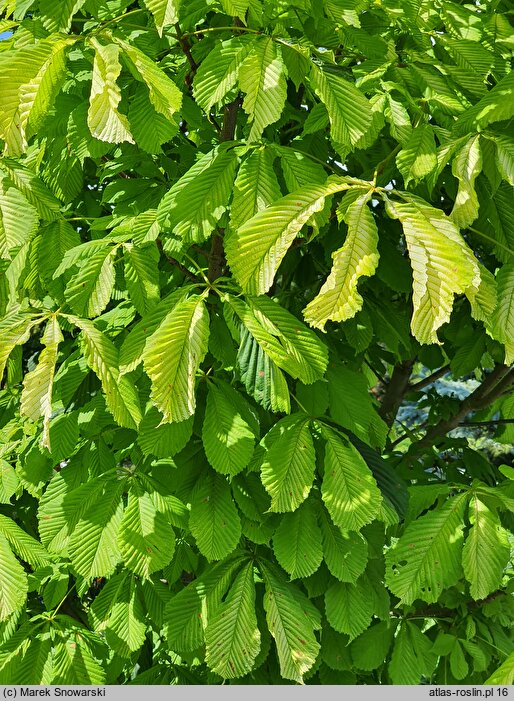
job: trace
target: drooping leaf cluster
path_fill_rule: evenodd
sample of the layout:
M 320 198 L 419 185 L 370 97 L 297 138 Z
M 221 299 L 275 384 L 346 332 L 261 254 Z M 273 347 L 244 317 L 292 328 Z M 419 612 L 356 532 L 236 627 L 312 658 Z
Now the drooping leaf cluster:
M 514 441 L 514 26 L 507 1 L 461 3 L 454 0 L 192 0 L 0 0 L 0 345 L 0 683 L 17 684 L 307 683 L 326 684 L 511 683 L 514 678 L 513 594 L 514 494 L 511 445 Z M 491 444 L 503 455 L 504 465 L 481 448 Z

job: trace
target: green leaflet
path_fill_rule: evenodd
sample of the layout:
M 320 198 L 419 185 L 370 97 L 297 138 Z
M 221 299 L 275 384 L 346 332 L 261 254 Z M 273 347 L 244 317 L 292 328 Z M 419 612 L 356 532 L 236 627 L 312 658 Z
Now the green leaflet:
M 258 295 L 266 293 L 271 286 L 276 273 L 281 262 L 296 236 L 314 213 L 319 212 L 324 206 L 326 196 L 350 187 L 343 181 L 335 181 L 323 186 L 312 186 L 302 188 L 293 193 L 282 198 L 266 209 L 257 213 L 237 230 L 230 233 L 225 242 L 225 248 L 227 259 L 233 274 L 246 293 Z
M 354 640 L 351 645 L 351 655 L 354 665 L 359 669 L 370 671 L 380 666 L 386 658 L 394 637 L 396 626 L 395 622 L 383 621 L 371 626 Z
M 324 343 L 312 332 L 289 312 L 266 296 L 259 297 L 248 297 L 247 299 L 255 317 L 265 330 L 278 338 L 287 356 L 287 362 L 282 362 L 280 355 L 275 359 L 278 365 L 294 377 L 299 379 L 305 384 L 310 384 L 324 377 L 328 362 L 328 351 Z
M 234 191 L 231 209 L 231 226 L 234 230 L 242 225 L 258 212 L 265 209 L 281 197 L 280 187 L 273 166 L 275 158 L 272 151 L 264 146 L 255 150 L 244 160 L 239 169 L 234 185 Z
M 130 298 L 136 309 L 142 317 L 152 311 L 160 300 L 158 267 L 159 255 L 157 248 L 152 242 L 140 247 L 136 247 L 132 244 L 124 244 L 124 275 Z
M 279 421 L 269 432 L 262 441 L 263 445 L 266 450 L 261 467 L 261 474 L 262 482 L 272 499 L 271 510 L 280 512 L 293 511 L 306 499 L 311 489 L 315 470 L 315 458 L 314 447 L 309 428 L 309 418 L 302 414 L 294 414 Z
M 336 582 L 325 593 L 325 606 L 327 619 L 330 625 L 338 632 L 348 634 L 350 641 L 359 635 L 369 626 L 373 613 L 373 600 L 366 588 L 366 581 L 362 579 L 355 584 Z
M 178 13 L 180 4 L 180 0 L 145 0 L 145 4 L 152 14 L 159 34 L 162 37 L 164 29 L 167 26 L 174 25 L 178 20 Z
M 482 170 L 482 156 L 480 146 L 480 136 L 477 134 L 466 142 L 454 158 L 452 165 L 452 174 L 459 179 L 459 187 L 452 212 L 451 211 L 450 217 L 455 224 L 460 228 L 464 228 L 470 225 L 475 220 L 478 215 L 479 203 L 474 184 L 476 178 Z
M 0 258 L 11 260 L 13 256 L 32 236 L 36 230 L 38 222 L 36 210 L 19 190 L 12 187 L 7 179 L 2 179 L 0 183 Z
M 501 80 L 481 99 L 472 107 L 464 112 L 456 121 L 453 130 L 458 136 L 469 132 L 480 131 L 493 122 L 506 120 L 513 116 L 514 108 L 511 98 L 514 85 L 514 76 L 511 72 Z
M 149 98 L 155 110 L 169 120 L 173 120 L 175 113 L 182 107 L 182 93 L 172 80 L 168 77 L 164 71 L 142 51 L 132 44 L 123 40 L 118 36 L 113 35 L 112 40 L 122 48 L 124 57 L 134 72 L 147 87 L 149 92 Z
M 136 428 L 141 419 L 141 414 L 138 395 L 134 386 L 128 378 L 120 375 L 118 367 L 118 351 L 112 342 L 90 322 L 73 316 L 66 317 L 81 329 L 84 355 L 88 364 L 97 375 L 102 383 L 105 394 L 106 403 L 114 418 L 119 424 L 128 428 Z
M 307 577 L 314 573 L 320 565 L 323 557 L 321 532 L 317 522 L 316 503 L 311 500 L 307 500 L 292 513 L 286 513 L 282 518 L 273 538 L 273 550 L 280 565 L 294 579 L 301 577 Z
M 78 271 L 71 279 L 65 289 L 65 297 L 74 312 L 78 315 L 89 318 L 100 315 L 109 303 L 115 283 L 114 257 L 118 247 L 104 247 L 83 262 Z
M 127 118 L 117 110 L 121 99 L 121 91 L 116 81 L 121 71 L 121 65 L 119 61 L 120 48 L 113 44 L 102 44 L 97 38 L 91 38 L 90 42 L 95 51 L 95 57 L 93 73 L 93 78 L 87 123 L 93 137 L 111 143 L 119 143 L 125 141 L 133 143 L 133 139 L 131 135 Z
M 158 510 L 154 501 L 149 494 L 131 490 L 128 497 L 128 502 L 123 515 L 118 536 L 118 545 L 126 567 L 140 577 L 148 579 L 151 574 L 160 570 L 169 563 L 172 558 L 175 547 L 175 535 L 164 513 Z
M 205 632 L 206 646 L 206 661 L 211 670 L 225 678 L 235 678 L 240 677 L 251 671 L 255 659 L 260 649 L 260 634 L 255 613 L 255 592 L 253 563 L 247 563 L 238 573 L 225 599 L 209 622 Z
M 365 570 L 368 559 L 368 546 L 366 540 L 360 533 L 349 531 L 342 531 L 338 526 L 334 525 L 327 514 L 323 510 L 320 515 L 320 521 L 323 544 L 323 557 L 332 575 L 340 581 L 355 584 L 360 576 Z
M 4 621 L 15 612 L 19 610 L 24 605 L 28 589 L 27 582 L 27 576 L 23 568 L 12 552 L 7 539 L 1 532 L 0 534 L 0 555 L 2 563 L 0 570 L 0 621 Z
M 261 563 L 260 567 L 266 588 L 264 603 L 269 629 L 275 641 L 280 667 L 280 672 L 282 677 L 301 683 L 304 675 L 314 664 L 320 647 L 314 635 L 314 630 L 319 629 L 319 613 L 298 588 L 287 582 L 276 566 L 269 564 Z
M 329 428 L 322 426 L 322 433 L 326 441 L 325 471 L 321 491 L 323 500 L 335 525 L 345 530 L 359 531 L 362 526 L 372 521 L 377 515 L 380 508 L 382 497 L 371 472 L 358 451 L 343 436 Z
M 131 575 L 123 572 L 112 576 L 91 607 L 89 617 L 95 630 L 104 635 L 107 642 L 121 656 L 127 658 L 143 644 L 147 627 L 145 609 L 139 582 Z
M 243 470 L 249 463 L 253 455 L 256 435 L 257 422 L 249 406 L 238 392 L 225 383 L 220 382 L 216 384 L 210 383 L 209 387 L 202 433 L 203 444 L 207 458 L 214 469 L 223 474 L 235 475 Z
M 436 662 L 436 655 L 431 651 L 432 644 L 431 640 L 421 632 L 416 623 L 409 621 L 404 621 L 401 625 L 395 639 L 391 660 L 389 667 L 391 679 L 394 684 L 419 684 L 423 676 L 429 677 L 432 672 Z
M 398 168 L 404 179 L 405 188 L 411 180 L 417 181 L 423 178 L 434 170 L 437 164 L 435 140 L 432 127 L 428 124 L 422 124 L 412 131 L 410 136 L 397 156 L 396 161 Z
M 60 208 L 61 204 L 48 187 L 34 171 L 15 160 L 10 158 L 3 157 L 0 162 L 0 167 L 8 173 L 9 178 L 15 186 L 24 196 L 30 204 L 34 206 L 41 218 L 51 222 L 60 216 Z
M 438 343 L 437 329 L 449 320 L 455 294 L 460 294 L 470 287 L 478 288 L 480 281 L 478 264 L 453 223 L 441 212 L 414 195 L 402 194 L 403 203 L 386 200 L 387 211 L 390 216 L 401 221 L 409 252 L 413 274 L 413 300 L 414 310 L 410 329 L 420 343 Z
M 251 142 L 260 138 L 265 127 L 278 120 L 283 110 L 286 98 L 286 83 L 284 66 L 279 51 L 279 46 L 269 37 L 262 37 L 252 42 L 251 50 L 239 69 L 238 79 L 241 90 L 246 93 L 242 106 L 249 116 L 251 128 L 247 139 Z
M 390 590 L 404 602 L 408 604 L 419 598 L 430 603 L 436 601 L 444 587 L 450 586 L 456 582 L 461 571 L 462 529 L 462 519 L 465 506 L 465 494 L 449 499 L 444 506 L 421 517 L 409 525 L 397 543 L 388 552 L 386 556 L 387 571 L 386 582 Z
M 373 276 L 379 257 L 377 248 L 378 238 L 377 228 L 372 214 L 367 205 L 371 198 L 371 192 L 363 194 L 350 205 L 344 217 L 348 227 L 347 236 L 343 246 L 332 254 L 333 266 L 330 274 L 317 296 L 304 308 L 304 317 L 310 325 L 324 330 L 327 321 L 344 321 L 353 317 L 362 307 L 363 300 L 357 289 L 357 283 L 362 276 Z
M 501 526 L 498 516 L 485 505 L 476 495 L 472 495 L 469 504 L 469 517 L 472 524 L 463 548 L 462 561 L 465 576 L 470 583 L 470 594 L 475 599 L 484 599 L 492 592 L 498 589 L 501 585 L 503 572 L 509 560 L 510 548 L 506 530 Z
M 65 31 L 69 30 L 73 16 L 84 4 L 86 0 L 48 0 L 45 4 L 42 16 L 42 22 L 46 29 L 50 31 Z
M 123 484 L 109 480 L 104 482 L 103 490 L 97 494 L 96 500 L 89 505 L 77 522 L 72 533 L 69 544 L 71 561 L 77 572 L 83 577 L 88 578 L 110 576 L 121 558 L 121 554 L 117 542 L 117 537 L 121 523 L 123 510 L 121 498 L 122 494 Z
M 0 347 L 0 380 L 2 377 L 10 354 L 16 346 L 24 343 L 28 340 L 31 329 L 37 324 L 41 323 L 42 318 L 34 318 L 34 315 L 20 312 L 14 312 L 5 316 L 0 321 L 0 332 L 2 335 L 2 343 Z
M 215 46 L 201 64 L 195 76 L 193 84 L 193 93 L 197 103 L 207 112 L 215 105 L 221 102 L 226 95 L 236 84 L 239 69 L 253 46 L 253 38 L 244 35 L 240 37 L 234 37 Z
M 208 567 L 202 575 L 173 597 L 166 605 L 165 612 L 166 636 L 170 650 L 189 651 L 197 649 L 204 642 L 204 629 L 208 626 L 212 616 L 216 614 L 222 598 L 229 586 L 235 572 L 242 564 L 242 557 L 238 555 L 226 559 L 216 565 Z
M 505 361 L 508 365 L 514 361 L 514 264 L 505 264 L 499 271 L 497 275 L 498 302 L 493 317 L 492 325 L 494 337 L 505 344 Z
M 222 559 L 231 554 L 237 545 L 241 535 L 241 529 L 239 517 L 230 492 L 230 487 L 224 477 L 210 470 L 200 478 L 196 484 L 191 497 L 191 512 L 189 526 L 196 540 L 199 549 L 206 558 L 210 561 Z
M 349 81 L 344 77 L 344 73 L 336 66 L 325 64 L 321 67 L 313 63 L 310 70 L 309 79 L 315 91 L 320 99 L 326 106 L 329 116 L 331 128 L 331 138 L 336 146 L 345 148 L 355 144 L 364 136 L 371 125 L 372 118 L 370 105 L 362 93 Z
M 158 207 L 157 218 L 162 227 L 171 227 L 173 232 L 189 241 L 200 242 L 210 236 L 227 207 L 233 185 L 237 161 L 235 151 L 215 149 L 213 151 L 199 159 L 175 184 L 165 195 Z
M 63 339 L 56 317 L 52 316 L 48 322 L 42 340 L 45 346 L 39 357 L 37 367 L 32 371 L 26 374 L 24 378 L 20 409 L 20 412 L 35 422 L 41 415 L 43 418 L 43 431 L 42 444 L 51 452 L 49 433 L 49 426 L 52 413 L 52 397 L 53 383 L 58 353 L 58 345 Z
M 195 375 L 207 351 L 209 328 L 208 314 L 202 296 L 194 296 L 177 304 L 147 340 L 143 356 L 146 371 L 152 382 L 152 390 L 151 397 L 167 422 L 183 421 L 193 414 L 195 409 Z

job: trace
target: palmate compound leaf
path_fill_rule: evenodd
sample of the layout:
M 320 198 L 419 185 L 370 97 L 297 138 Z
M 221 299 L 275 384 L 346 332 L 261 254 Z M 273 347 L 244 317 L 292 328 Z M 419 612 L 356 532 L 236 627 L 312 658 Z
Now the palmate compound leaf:
M 382 495 L 368 466 L 358 451 L 345 437 L 326 426 L 322 426 L 322 434 L 326 441 L 325 469 L 321 491 L 323 500 L 334 524 L 345 530 L 359 531 L 361 527 L 371 522 L 377 515 L 380 510 Z
M 363 300 L 357 289 L 358 280 L 363 276 L 372 276 L 378 264 L 379 256 L 377 248 L 378 236 L 376 224 L 368 204 L 371 198 L 371 192 L 363 192 L 348 208 L 344 218 L 348 228 L 346 239 L 342 247 L 332 254 L 333 264 L 330 274 L 317 296 L 304 308 L 304 317 L 308 324 L 323 330 L 327 321 L 344 321 L 353 317 L 362 308 Z
M 469 504 L 469 517 L 471 526 L 464 545 L 462 555 L 462 561 L 465 577 L 470 583 L 470 593 L 473 599 L 477 600 L 486 598 L 490 593 L 498 589 L 501 584 L 504 570 L 509 560 L 510 552 L 508 533 L 502 526 L 496 513 L 491 510 L 479 499 L 477 495 L 472 494 Z
M 480 274 L 478 264 L 454 223 L 440 210 L 434 208 L 417 196 L 406 193 L 400 193 L 404 203 L 387 199 L 386 208 L 388 215 L 401 221 L 408 248 L 413 274 L 413 303 L 414 309 L 411 324 L 411 330 L 416 339 L 423 344 L 438 343 L 437 332 L 440 326 L 449 321 L 455 294 L 460 294 L 472 287 L 478 288 L 480 283 Z
M 319 567 L 323 558 L 322 543 L 322 537 L 317 518 L 317 504 L 312 500 L 307 500 L 291 513 L 286 513 L 282 518 L 278 527 L 273 536 L 273 550 L 279 563 L 288 574 L 294 579 L 301 577 L 307 577 L 314 573 Z
M 284 108 L 287 94 L 287 86 L 285 74 L 285 67 L 281 57 L 279 45 L 270 37 L 259 37 L 252 42 L 251 49 L 248 55 L 239 69 L 238 79 L 241 90 L 246 93 L 242 106 L 248 115 L 251 126 L 248 141 L 255 141 L 260 138 L 265 127 L 278 120 Z
M 137 392 L 132 382 L 126 377 L 120 375 L 118 367 L 119 363 L 118 351 L 110 339 L 100 331 L 89 321 L 66 314 L 68 319 L 82 331 L 82 346 L 86 362 L 100 379 L 105 395 L 106 404 L 118 424 L 128 428 L 136 428 L 141 420 L 141 412 Z
M 157 329 L 147 340 L 143 356 L 146 371 L 152 382 L 151 398 L 163 415 L 166 422 L 183 421 L 194 413 L 196 404 L 195 391 L 195 379 L 196 373 L 207 351 L 209 332 L 209 317 L 204 301 L 204 295 L 195 295 L 184 301 L 179 302 L 165 318 Z
M 223 559 L 233 552 L 237 545 L 241 536 L 241 526 L 239 516 L 231 494 L 230 486 L 224 476 L 209 470 L 198 479 L 191 496 L 191 509 L 189 526 L 201 553 L 210 561 Z
M 514 264 L 510 263 L 502 266 L 497 275 L 498 302 L 493 317 L 493 337 L 505 344 L 505 363 L 508 364 L 514 362 Z
M 128 499 L 118 535 L 118 543 L 125 566 L 137 576 L 147 579 L 154 573 L 166 566 L 171 561 L 175 548 L 175 534 L 165 514 L 157 509 L 155 502 L 151 495 L 136 489 L 130 489 Z
M 300 230 L 313 214 L 323 209 L 326 196 L 349 188 L 350 184 L 341 178 L 329 181 L 326 185 L 306 186 L 282 198 L 266 209 L 260 211 L 236 230 L 230 232 L 225 241 L 226 256 L 233 274 L 245 292 L 256 295 L 265 294 L 271 286 L 276 273 L 281 262 Z
M 214 469 L 223 474 L 234 475 L 242 471 L 249 463 L 253 455 L 258 424 L 249 406 L 241 395 L 228 384 L 220 381 L 216 383 L 209 383 L 207 400 L 202 432 L 203 445 L 207 458 Z
M 36 368 L 25 375 L 23 382 L 23 388 L 21 398 L 20 413 L 35 421 L 43 416 L 43 426 L 42 445 L 51 451 L 49 432 L 50 421 L 52 414 L 52 397 L 53 383 L 58 353 L 58 347 L 63 338 L 60 327 L 54 314 L 47 323 L 41 340 L 45 348 L 41 351 Z
M 92 85 L 88 113 L 87 122 L 92 136 L 102 141 L 113 143 L 119 143 L 125 141 L 134 143 L 130 130 L 127 117 L 118 111 L 118 106 L 121 100 L 121 90 L 116 81 L 121 71 L 121 65 L 119 59 L 120 50 L 117 45 L 101 43 L 97 38 L 91 36 L 89 40 L 95 51 Z
M 254 569 L 253 562 L 248 562 L 238 573 L 227 595 L 215 614 L 210 620 L 205 632 L 206 648 L 206 662 L 210 669 L 224 678 L 235 678 L 243 676 L 251 671 L 255 660 L 260 650 L 260 633 L 255 612 L 255 596 Z
M 461 555 L 463 539 L 463 516 L 467 498 L 465 494 L 449 498 L 444 506 L 428 513 L 410 524 L 398 541 L 386 554 L 386 583 L 392 593 L 399 597 L 402 603 L 411 604 L 416 598 L 431 603 L 436 602 L 444 588 L 454 585 L 461 573 Z
M 320 615 L 318 610 L 294 584 L 288 583 L 280 569 L 270 563 L 260 562 L 260 568 L 266 591 L 264 598 L 264 605 L 268 627 L 275 641 L 280 667 L 281 676 L 299 683 L 303 683 L 303 677 L 314 665 L 320 648 L 313 631 L 320 629 Z
M 244 35 L 239 37 L 234 37 L 226 41 L 221 42 L 214 47 L 200 65 L 194 79 L 193 86 L 193 95 L 198 104 L 207 114 L 214 105 L 220 102 L 231 89 L 235 86 L 240 66 L 248 55 L 253 45 L 253 38 Z
M 272 499 L 270 510 L 278 512 L 294 511 L 307 498 L 312 486 L 315 470 L 315 452 L 311 434 L 309 428 L 309 416 L 297 413 L 282 419 L 273 427 L 263 439 L 262 444 L 266 450 L 261 467 L 261 478 L 264 486 Z

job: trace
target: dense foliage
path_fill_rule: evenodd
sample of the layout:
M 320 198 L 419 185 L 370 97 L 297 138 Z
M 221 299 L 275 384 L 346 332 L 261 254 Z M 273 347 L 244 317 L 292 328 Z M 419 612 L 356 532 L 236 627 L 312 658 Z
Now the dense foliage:
M 185 0 L 1 0 L 0 106 L 0 683 L 292 683 L 325 684 L 510 683 L 514 675 L 514 473 L 510 443 L 514 438 L 514 131 L 513 12 L 506 0 Z

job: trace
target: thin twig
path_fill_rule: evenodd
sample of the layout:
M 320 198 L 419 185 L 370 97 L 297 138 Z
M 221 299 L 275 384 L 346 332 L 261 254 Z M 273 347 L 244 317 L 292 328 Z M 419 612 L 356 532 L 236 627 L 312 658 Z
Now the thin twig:
M 441 377 L 445 375 L 449 371 L 450 367 L 449 365 L 445 365 L 428 376 L 417 382 L 409 384 L 408 389 L 410 391 L 418 391 L 431 384 Z

